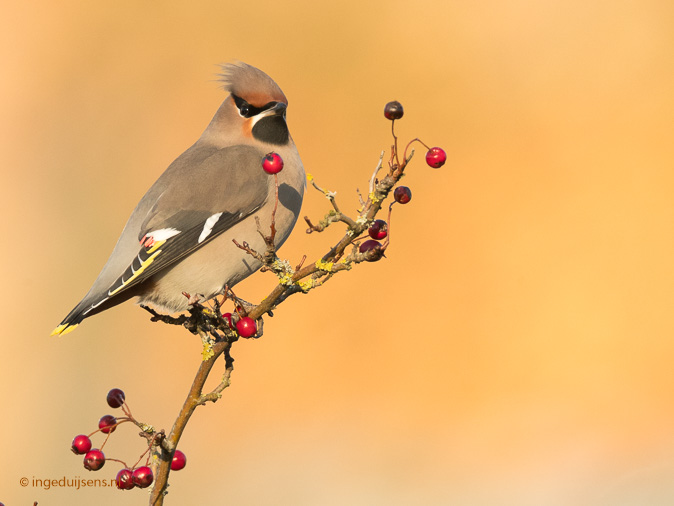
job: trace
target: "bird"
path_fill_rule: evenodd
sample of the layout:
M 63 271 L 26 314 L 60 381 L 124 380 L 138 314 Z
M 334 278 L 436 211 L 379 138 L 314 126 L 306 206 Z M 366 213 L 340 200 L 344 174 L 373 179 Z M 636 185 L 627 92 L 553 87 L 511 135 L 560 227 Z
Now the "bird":
M 228 94 L 197 141 L 170 164 L 137 204 L 126 224 L 107 262 L 85 296 L 53 331 L 51 335 L 63 335 L 72 331 L 85 319 L 135 297 L 139 304 L 152 306 L 162 311 L 173 313 L 187 310 L 195 295 L 206 301 L 224 292 L 259 269 L 262 264 L 233 243 L 246 241 L 252 249 L 263 252 L 266 247 L 255 220 L 269 228 L 275 208 L 275 245 L 278 249 L 287 239 L 298 218 L 306 185 L 304 168 L 286 122 L 287 98 L 274 80 L 258 68 L 242 62 L 224 64 L 219 79 Z M 273 177 L 262 169 L 263 158 L 272 151 L 283 159 L 283 170 Z

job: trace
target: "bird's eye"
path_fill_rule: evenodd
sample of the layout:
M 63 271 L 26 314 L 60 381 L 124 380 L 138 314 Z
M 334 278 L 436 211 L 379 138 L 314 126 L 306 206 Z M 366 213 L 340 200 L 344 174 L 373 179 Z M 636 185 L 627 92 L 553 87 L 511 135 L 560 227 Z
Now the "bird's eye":
M 242 117 L 251 117 L 252 107 L 245 100 L 233 94 L 233 98 L 238 109 Z

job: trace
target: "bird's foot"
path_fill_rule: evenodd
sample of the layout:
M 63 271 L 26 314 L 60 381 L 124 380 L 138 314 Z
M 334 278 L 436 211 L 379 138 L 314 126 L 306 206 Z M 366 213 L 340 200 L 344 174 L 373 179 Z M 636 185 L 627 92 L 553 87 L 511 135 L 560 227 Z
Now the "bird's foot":
M 202 294 L 192 294 L 192 295 L 186 292 L 182 292 L 182 293 L 188 300 L 188 305 L 192 306 L 194 305 L 198 305 L 203 301 L 205 300 L 205 296 Z

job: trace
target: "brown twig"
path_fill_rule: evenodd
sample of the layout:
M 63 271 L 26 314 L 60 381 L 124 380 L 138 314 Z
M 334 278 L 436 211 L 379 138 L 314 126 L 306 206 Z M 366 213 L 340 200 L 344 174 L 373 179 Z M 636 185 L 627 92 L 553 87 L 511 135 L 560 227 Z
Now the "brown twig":
M 161 443 L 153 448 L 153 470 L 155 477 L 155 482 L 151 493 L 150 506 L 162 506 L 167 488 L 171 462 L 177 446 L 188 422 L 197 407 L 209 401 L 215 402 L 221 393 L 229 384 L 229 378 L 233 369 L 232 361 L 226 361 L 226 368 L 222 383 L 212 392 L 204 396 L 202 392 L 204 385 L 213 366 L 218 358 L 226 352 L 228 353 L 231 343 L 226 341 L 215 342 L 212 349 L 213 355 L 209 358 L 201 362 L 193 383 L 181 410 L 169 434 Z

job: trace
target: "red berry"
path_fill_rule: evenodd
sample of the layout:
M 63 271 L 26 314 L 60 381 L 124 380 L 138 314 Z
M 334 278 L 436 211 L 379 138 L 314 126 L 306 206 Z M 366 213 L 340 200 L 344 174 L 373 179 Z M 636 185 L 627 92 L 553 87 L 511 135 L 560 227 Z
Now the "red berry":
M 173 457 L 171 464 L 171 470 L 176 471 L 180 470 L 184 468 L 186 464 L 186 457 L 184 453 L 179 450 L 176 450 Z
M 227 312 L 229 313 L 224 313 L 222 316 L 225 321 L 227 322 L 230 329 L 234 330 L 234 327 L 232 323 L 232 313 Z
M 359 247 L 359 253 L 364 253 L 373 250 L 377 252 L 373 254 L 365 260 L 372 262 L 379 260 L 384 254 L 382 246 L 378 241 L 371 239 L 362 243 Z
M 269 174 L 276 174 L 283 169 L 284 163 L 280 155 L 274 152 L 269 152 L 263 159 L 262 165 L 265 172 Z
M 153 474 L 151 469 L 147 466 L 143 466 L 133 471 L 133 484 L 140 488 L 145 488 L 152 484 L 153 480 Z
M 125 400 L 125 394 L 121 389 L 115 388 L 109 391 L 107 395 L 107 401 L 108 405 L 112 408 L 116 408 L 121 407 Z
M 387 224 L 384 220 L 378 219 L 371 224 L 368 230 L 368 233 L 372 239 L 376 239 L 378 240 L 383 239 L 387 236 L 388 232 L 388 228 Z
M 385 117 L 390 120 L 401 119 L 404 113 L 403 107 L 401 103 L 397 101 L 393 101 L 386 104 L 384 111 Z
M 102 451 L 98 449 L 93 449 L 86 453 L 84 460 L 84 466 L 87 470 L 92 471 L 96 471 L 100 469 L 104 466 L 105 462 L 105 457 Z
M 445 164 L 447 156 L 445 152 L 442 148 L 436 147 L 432 147 L 426 154 L 426 161 L 429 166 L 434 168 L 438 168 Z
M 104 415 L 99 421 L 98 425 L 102 432 L 107 434 L 115 431 L 116 429 L 117 420 L 114 416 L 110 415 Z
M 394 197 L 395 201 L 402 204 L 406 204 L 410 201 L 412 196 L 411 191 L 408 187 L 404 186 L 398 186 L 394 191 Z
M 133 481 L 133 473 L 128 469 L 121 469 L 117 474 L 115 479 L 115 483 L 118 489 L 124 490 L 128 490 L 133 489 L 135 485 Z
M 236 324 L 236 328 L 239 335 L 245 338 L 253 336 L 257 333 L 256 323 L 252 318 L 248 317 L 242 317 Z
M 85 435 L 78 435 L 73 439 L 71 448 L 74 454 L 86 454 L 92 448 L 92 443 L 89 437 Z

